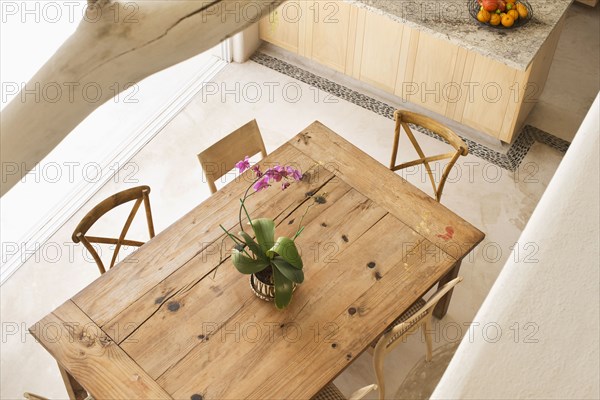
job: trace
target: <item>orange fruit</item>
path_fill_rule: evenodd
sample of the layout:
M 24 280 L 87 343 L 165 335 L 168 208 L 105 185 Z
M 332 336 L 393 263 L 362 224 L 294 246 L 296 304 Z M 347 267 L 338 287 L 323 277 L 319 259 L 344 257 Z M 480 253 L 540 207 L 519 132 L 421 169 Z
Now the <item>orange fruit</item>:
M 504 0 L 507 2 L 505 3 L 513 4 L 517 1 L 515 0 Z
M 500 24 L 501 22 L 501 20 L 500 15 L 496 14 L 492 14 L 489 22 L 490 22 L 491 25 L 496 26 Z
M 516 5 L 516 9 L 518 13 L 521 18 L 526 18 L 528 15 L 528 11 L 526 7 L 522 4 L 521 3 L 517 3 Z
M 483 23 L 486 23 L 490 21 L 491 16 L 489 12 L 482 8 L 477 15 L 478 22 L 479 21 Z
M 504 14 L 501 19 L 501 22 L 504 27 L 511 27 L 514 23 L 514 18 L 508 14 Z
M 519 15 L 517 11 L 513 9 L 507 12 L 507 15 L 511 16 L 515 21 L 519 19 Z

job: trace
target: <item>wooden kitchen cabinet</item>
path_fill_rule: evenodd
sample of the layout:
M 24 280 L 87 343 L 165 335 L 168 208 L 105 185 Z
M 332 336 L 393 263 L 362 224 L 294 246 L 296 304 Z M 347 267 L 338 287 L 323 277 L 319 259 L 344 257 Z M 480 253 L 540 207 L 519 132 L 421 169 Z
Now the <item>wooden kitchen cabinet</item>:
M 407 36 L 417 36 L 409 48 L 409 55 L 405 63 L 405 72 L 402 80 L 398 80 L 395 93 L 406 100 L 424 107 L 445 116 L 449 100 L 454 100 L 460 93 L 453 93 L 455 78 L 454 73 L 457 63 L 459 48 L 455 46 L 448 46 L 442 40 L 412 29 L 406 29 Z
M 348 50 L 350 46 L 354 46 L 354 36 L 350 33 L 351 11 L 351 7 L 348 3 L 327 1 L 328 2 L 303 2 L 304 9 L 306 10 L 306 27 L 304 40 L 305 42 L 303 55 L 335 70 L 342 72 L 346 72 L 346 68 L 348 55 Z
M 397 96 L 412 103 L 505 142 L 511 142 L 524 123 L 525 119 L 542 92 L 564 21 L 564 16 L 552 30 L 527 68 L 519 69 L 487 56 L 381 14 L 338 0 L 286 2 L 260 22 L 260 37 L 264 40 Z
M 395 87 L 399 64 L 403 31 L 403 26 L 383 16 L 360 9 L 359 11 L 355 53 L 355 59 L 359 69 L 354 71 L 354 76 L 360 80 L 387 91 L 393 93 Z
M 272 11 L 259 22 L 259 30 L 261 39 L 274 44 L 282 48 L 297 54 L 300 54 L 300 46 L 304 45 L 304 39 L 301 34 L 300 30 L 305 28 L 305 16 L 303 12 L 302 7 L 298 2 L 290 2 L 283 4 Z

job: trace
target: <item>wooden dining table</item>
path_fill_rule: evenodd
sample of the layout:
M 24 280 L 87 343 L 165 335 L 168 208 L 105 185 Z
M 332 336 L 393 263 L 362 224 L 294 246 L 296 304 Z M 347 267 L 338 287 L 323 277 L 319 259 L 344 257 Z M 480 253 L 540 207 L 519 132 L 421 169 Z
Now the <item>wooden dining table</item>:
M 246 171 L 33 326 L 31 332 L 59 363 L 70 397 L 79 398 L 87 392 L 96 399 L 309 399 L 350 365 L 400 315 L 437 284 L 455 278 L 463 258 L 485 237 L 483 233 L 319 122 L 315 122 L 259 162 L 263 169 L 275 165 L 291 165 L 302 170 L 304 178 L 284 191 L 275 186 L 251 196 L 246 204 L 252 218 L 267 217 L 276 220 L 276 236 L 292 236 L 304 214 L 304 230 L 296 240 L 304 263 L 305 280 L 294 293 L 290 306 L 282 310 L 252 294 L 248 275 L 239 274 L 230 260 L 231 244 L 225 238 L 220 224 L 237 232 L 240 199 L 252 180 L 252 171 Z M 436 308 L 435 315 L 443 318 L 450 300 L 450 294 Z

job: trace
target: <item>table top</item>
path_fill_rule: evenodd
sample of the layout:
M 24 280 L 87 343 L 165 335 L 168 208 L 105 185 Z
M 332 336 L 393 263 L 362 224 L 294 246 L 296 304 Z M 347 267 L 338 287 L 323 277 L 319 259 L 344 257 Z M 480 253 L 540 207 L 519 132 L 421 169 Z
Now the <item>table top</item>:
M 274 217 L 277 236 L 292 236 L 307 206 L 312 204 L 304 220 L 305 229 L 296 241 L 304 260 L 305 282 L 296 289 L 291 304 L 283 311 L 251 293 L 248 276 L 237 272 L 228 258 L 221 260 L 220 247 L 224 243 L 219 224 L 234 228 L 237 222 L 239 201 L 251 178 L 243 175 L 219 191 L 36 324 L 30 331 L 70 374 L 96 398 L 207 398 L 310 398 L 361 354 L 397 317 L 426 292 L 482 239 L 484 234 L 317 121 L 263 160 L 262 165 L 293 165 L 305 172 L 305 178 L 282 192 L 275 187 L 250 197 L 246 202 L 252 217 Z M 454 234 L 450 236 L 445 228 L 452 227 Z
M 533 9 L 533 18 L 528 24 L 520 28 L 507 30 L 488 27 L 481 24 L 474 20 L 468 11 L 467 0 L 435 0 L 424 2 L 390 0 L 343 0 L 349 3 L 387 17 L 413 28 L 495 60 L 518 70 L 525 71 L 531 63 L 551 32 L 557 25 L 567 10 L 572 1 L 540 0 L 528 0 Z

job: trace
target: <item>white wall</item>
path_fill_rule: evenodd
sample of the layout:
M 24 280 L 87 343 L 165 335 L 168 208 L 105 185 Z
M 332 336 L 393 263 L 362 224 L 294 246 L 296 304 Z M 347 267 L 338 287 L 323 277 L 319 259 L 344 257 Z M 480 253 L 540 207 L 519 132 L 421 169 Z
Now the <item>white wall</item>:
M 251 25 L 242 31 L 233 36 L 232 41 L 232 58 L 234 62 L 241 63 L 246 62 L 255 52 L 259 48 L 262 43 L 259 37 L 259 24 L 257 23 Z
M 516 398 L 600 399 L 599 320 L 600 316 L 599 181 L 599 95 L 596 99 L 563 160 L 519 240 L 520 254 L 513 253 L 475 318 L 479 326 L 472 325 L 472 339 L 466 336 L 432 396 L 433 399 L 483 399 Z M 536 254 L 526 262 L 525 255 L 537 249 Z

